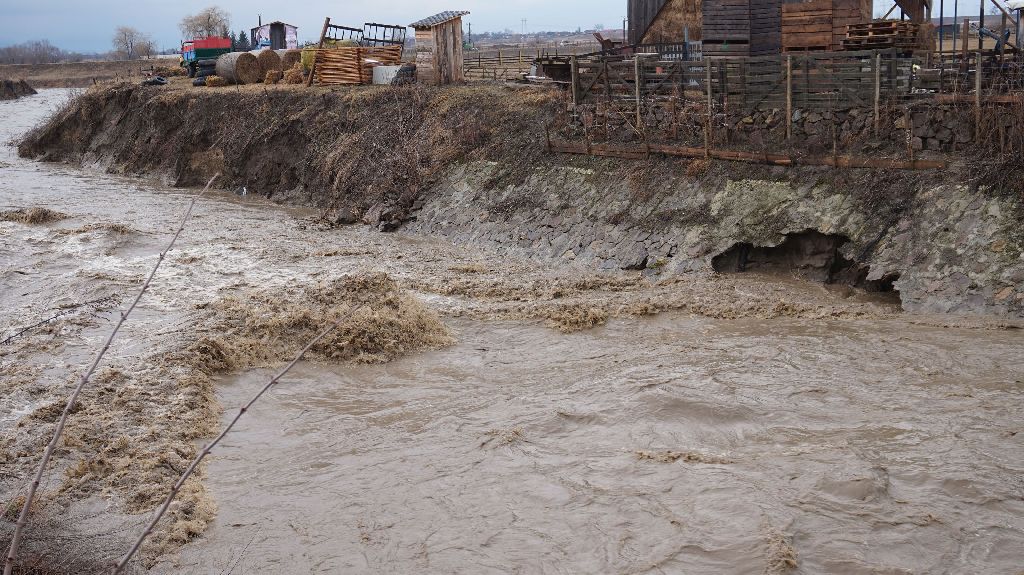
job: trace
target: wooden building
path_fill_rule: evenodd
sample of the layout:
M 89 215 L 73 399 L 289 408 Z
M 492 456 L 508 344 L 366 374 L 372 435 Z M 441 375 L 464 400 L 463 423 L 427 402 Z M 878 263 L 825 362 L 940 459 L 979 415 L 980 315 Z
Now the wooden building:
M 815 51 L 837 51 L 842 49 L 848 26 L 870 22 L 872 18 L 872 0 L 787 0 L 782 9 L 782 48 L 784 52 Z
M 408 25 L 415 30 L 415 39 L 417 76 L 420 82 L 435 85 L 444 85 L 463 81 L 463 40 L 462 17 L 470 13 L 466 11 L 446 11 Z
M 696 41 L 701 39 L 701 0 L 628 0 L 627 10 L 629 22 L 629 43 L 633 45 L 646 44 L 679 43 L 685 40 Z
M 298 48 L 297 31 L 297 27 L 280 21 L 277 21 L 266 24 L 261 23 L 258 27 L 251 29 L 251 42 L 254 49 L 264 47 L 276 50 L 283 49 L 293 49 Z
M 703 52 L 705 56 L 761 56 L 778 54 L 781 50 L 781 34 L 782 0 L 702 0 L 702 24 Z

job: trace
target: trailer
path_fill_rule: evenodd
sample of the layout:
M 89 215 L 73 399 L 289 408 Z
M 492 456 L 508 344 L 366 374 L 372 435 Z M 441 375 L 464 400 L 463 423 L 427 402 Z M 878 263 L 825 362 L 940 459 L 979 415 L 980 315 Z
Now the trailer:
M 181 66 L 187 69 L 189 77 L 201 77 L 211 75 L 219 56 L 232 52 L 232 42 L 230 38 L 216 37 L 212 38 L 199 38 L 182 42 L 182 57 Z

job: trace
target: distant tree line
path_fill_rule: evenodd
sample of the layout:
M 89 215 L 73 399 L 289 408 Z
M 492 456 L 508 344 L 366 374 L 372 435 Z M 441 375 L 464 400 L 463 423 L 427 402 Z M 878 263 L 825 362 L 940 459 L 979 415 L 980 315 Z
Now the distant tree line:
M 41 64 L 67 62 L 76 62 L 99 59 L 108 59 L 111 55 L 99 53 L 82 53 L 62 50 L 46 40 L 35 40 L 0 48 L 0 64 Z

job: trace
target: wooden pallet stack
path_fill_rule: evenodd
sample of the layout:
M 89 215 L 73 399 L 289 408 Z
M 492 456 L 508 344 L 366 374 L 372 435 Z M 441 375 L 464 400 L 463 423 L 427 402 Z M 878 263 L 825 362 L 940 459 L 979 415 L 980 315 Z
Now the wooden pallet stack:
M 843 49 L 848 51 L 897 49 L 902 52 L 911 52 L 922 49 L 922 40 L 927 34 L 927 30 L 923 30 L 921 25 L 907 21 L 891 20 L 876 20 L 871 22 L 849 26 L 843 42 Z
M 703 52 L 705 56 L 759 56 L 779 54 L 781 46 L 781 0 L 702 0 L 702 20 Z
M 381 65 L 399 65 L 401 61 L 401 46 L 387 46 L 383 47 L 341 47 L 330 49 L 316 49 L 315 63 L 315 72 L 316 80 L 319 85 L 340 85 L 344 84 L 355 85 L 372 83 L 373 77 L 373 67 Z
M 841 51 L 849 26 L 862 24 L 870 21 L 872 4 L 865 0 L 815 0 L 805 1 L 786 1 L 782 8 L 782 52 L 825 51 Z

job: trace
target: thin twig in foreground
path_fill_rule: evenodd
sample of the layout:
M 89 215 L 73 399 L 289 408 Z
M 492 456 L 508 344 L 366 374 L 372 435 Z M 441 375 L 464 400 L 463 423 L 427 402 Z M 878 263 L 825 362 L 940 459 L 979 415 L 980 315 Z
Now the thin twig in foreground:
M 255 403 L 285 376 L 305 355 L 314 346 L 325 337 L 338 328 L 345 319 L 353 312 L 349 312 L 318 335 L 287 365 L 273 378 L 246 404 L 241 408 L 232 420 L 215 439 L 205 446 L 175 484 L 165 500 L 145 530 L 139 537 L 129 552 L 124 556 L 113 570 L 112 575 L 120 574 L 132 558 L 139 550 L 147 537 L 151 535 L 157 524 L 167 511 L 180 490 L 205 458 L 233 428 L 243 415 L 249 411 Z
M 218 172 L 208 183 L 200 194 L 192 198 L 188 208 L 166 249 L 160 253 L 157 261 L 136 297 L 128 308 L 121 312 L 117 323 L 85 373 L 80 378 L 77 386 L 72 393 L 56 426 L 52 439 L 45 450 L 27 495 L 16 525 L 11 544 L 5 562 L 3 575 L 12 575 L 24 530 L 27 523 L 31 507 L 49 461 L 63 432 L 70 414 L 82 392 L 121 328 L 149 288 L 153 279 L 167 255 L 171 250 L 182 232 L 195 207 L 197 200 L 205 194 L 220 174 Z

